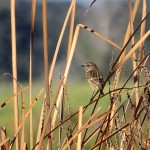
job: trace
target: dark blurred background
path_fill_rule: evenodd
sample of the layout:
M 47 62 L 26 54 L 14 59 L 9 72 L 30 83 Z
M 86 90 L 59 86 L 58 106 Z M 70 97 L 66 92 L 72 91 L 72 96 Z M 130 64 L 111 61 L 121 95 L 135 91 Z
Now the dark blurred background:
M 87 1 L 83 0 L 82 3 L 78 2 L 76 8 L 75 25 L 81 23 L 91 28 L 115 42 L 119 45 L 122 46 L 129 18 L 129 11 L 127 1 L 123 0 L 116 1 L 112 0 L 97 0 L 85 16 L 84 15 L 87 9 L 92 1 Z M 82 29 L 80 32 L 77 44 L 76 49 L 71 68 L 71 78 L 83 78 L 79 75 L 83 74 L 80 68 L 81 64 L 87 61 L 94 61 L 99 67 L 103 72 L 103 74 L 107 74 L 109 70 L 111 58 L 113 52 L 115 58 L 119 54 L 119 50 L 111 46 L 104 41 L 96 37 L 90 33 Z M 28 81 L 29 65 L 29 44 L 31 16 L 31 0 L 16 0 L 16 22 L 17 44 L 17 49 L 18 79 L 21 81 Z M 11 54 L 11 37 L 10 14 L 10 0 L 0 0 L 0 75 L 7 72 L 12 73 Z M 59 0 L 55 1 L 48 1 L 48 37 L 49 59 L 49 63 L 51 64 L 52 59 L 62 26 L 70 4 L 70 0 Z M 34 42 L 33 53 L 33 79 L 39 79 L 44 76 L 43 49 L 43 43 L 42 20 L 42 8 L 41 1 L 37 1 Z M 58 57 L 57 62 L 57 66 L 54 74 L 59 74 L 63 73 L 63 69 L 65 65 L 66 59 L 66 53 L 67 49 L 68 37 L 69 26 L 67 26 Z M 140 8 L 135 19 L 134 28 L 136 28 L 140 22 L 141 18 L 142 10 L 142 1 L 139 6 Z M 150 38 L 148 38 L 145 43 L 145 51 L 149 51 L 150 47 Z M 146 32 L 150 26 L 150 18 L 147 23 Z M 150 8 L 150 1 L 147 1 L 147 9 Z M 6 77 L 0 76 L 0 80 L 4 80 Z M 140 30 L 135 34 L 139 36 Z

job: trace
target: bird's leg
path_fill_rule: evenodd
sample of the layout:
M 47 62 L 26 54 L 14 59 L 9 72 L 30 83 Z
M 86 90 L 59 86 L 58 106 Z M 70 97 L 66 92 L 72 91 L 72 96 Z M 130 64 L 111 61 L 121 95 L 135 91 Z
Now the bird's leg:
M 95 90 L 93 90 L 92 97 L 91 96 L 91 101 L 90 102 L 93 100 L 95 92 Z
M 103 90 L 99 88 L 99 97 L 103 96 L 104 95 Z

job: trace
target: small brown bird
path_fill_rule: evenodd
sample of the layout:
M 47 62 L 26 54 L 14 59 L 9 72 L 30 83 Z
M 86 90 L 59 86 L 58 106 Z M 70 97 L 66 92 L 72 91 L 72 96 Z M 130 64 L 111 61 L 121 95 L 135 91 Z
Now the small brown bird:
M 92 62 L 88 62 L 86 63 L 80 67 L 83 67 L 85 69 L 86 73 L 86 77 L 91 87 L 93 88 L 94 92 L 96 91 L 94 90 L 98 90 L 100 91 L 100 95 L 103 95 L 104 82 L 103 77 L 97 66 Z

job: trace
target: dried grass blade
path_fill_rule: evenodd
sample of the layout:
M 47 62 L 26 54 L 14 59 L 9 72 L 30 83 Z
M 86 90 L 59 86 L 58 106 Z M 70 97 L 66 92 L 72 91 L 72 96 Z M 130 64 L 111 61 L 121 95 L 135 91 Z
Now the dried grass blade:
M 90 28 L 82 24 L 78 24 L 80 27 L 90 32 L 103 40 L 107 42 L 111 45 L 120 50 L 123 49 L 121 47 L 112 41 L 102 35 Z
M 75 13 L 76 5 L 76 0 L 74 0 L 72 1 L 73 5 L 71 13 L 70 27 L 69 37 L 68 42 L 67 58 L 68 61 L 68 58 L 70 51 L 72 43 L 73 36 L 74 26 Z
M 46 96 L 45 94 L 46 108 L 46 115 L 47 117 L 50 107 L 50 102 L 49 87 L 49 70 L 48 55 L 49 57 L 48 48 L 48 36 L 47 32 L 48 34 L 47 23 L 47 0 L 42 0 L 42 7 L 43 17 L 42 15 L 43 19 L 43 36 L 44 52 L 44 61 L 45 77 L 45 92 Z M 51 145 L 52 147 L 51 134 L 48 138 L 48 146 L 49 150 L 53 149 L 52 148 Z M 49 118 L 49 123 L 47 127 L 47 132 L 50 132 L 51 128 L 51 118 Z
M 27 145 L 27 143 L 24 143 L 22 149 L 23 150 L 28 150 Z
M 14 97 L 29 87 L 26 87 L 22 89 L 18 91 L 17 92 L 17 93 L 13 94 L 13 97 L 12 95 L 9 99 L 5 100 L 7 101 L 5 102 L 0 106 L 0 110 L 5 106 L 12 100 L 14 99 Z
M 129 123 L 125 125 L 114 132 L 110 135 L 105 138 L 105 139 L 101 141 L 101 140 L 100 138 L 100 142 L 99 142 L 90 149 L 91 150 L 93 150 L 94 149 L 102 143 L 104 142 L 116 134 L 123 129 L 130 125 Z
M 119 61 L 120 63 L 120 60 L 124 57 L 126 48 L 131 39 L 134 34 L 130 36 L 131 31 L 129 30 L 131 30 L 130 23 L 129 21 L 128 25 L 124 40 L 123 48 L 122 48 L 121 52 L 116 60 L 113 65 L 107 78 L 105 81 L 105 83 L 107 82 L 112 75 L 112 73 L 111 73 L 114 68 Z M 137 10 L 139 6 L 140 0 L 136 0 L 133 11 L 133 19 L 134 21 Z M 116 80 L 115 78 L 116 82 L 114 85 L 117 86 L 121 70 L 118 70 L 116 73 Z M 135 31 L 134 33 L 135 33 L 142 23 L 144 21 L 142 21 Z M 146 18 L 149 14 L 143 19 L 145 20 Z
M 124 42 L 123 46 L 125 46 L 130 36 L 131 30 L 130 21 L 129 21 L 126 33 L 125 35 Z M 133 18 L 133 22 L 135 18 L 135 16 L 136 15 L 140 2 L 140 0 L 136 0 L 135 3 L 133 10 L 133 14 L 132 12 Z
M 121 93 L 122 89 L 124 89 L 125 86 L 130 79 L 133 75 L 135 71 L 139 68 L 140 68 L 141 65 L 142 67 L 142 63 L 143 65 L 145 61 L 146 61 L 150 54 L 150 52 L 148 52 L 138 65 L 135 69 L 130 75 L 126 81 L 123 85 L 119 93 Z
M 140 27 L 145 20 L 147 19 L 150 14 L 150 12 L 148 12 L 144 19 L 143 19 L 137 27 L 134 32 L 127 41 L 123 47 L 120 54 L 119 55 L 113 65 L 111 71 L 110 69 L 109 75 L 106 80 L 105 82 L 107 82 L 110 77 L 112 74 L 112 70 L 114 69 L 118 62 L 121 62 L 119 60 L 123 59 L 125 52 L 127 46 L 134 35 Z
M 22 120 L 24 118 L 25 114 L 24 100 L 24 91 L 21 92 L 22 108 Z M 23 123 L 22 127 L 21 136 L 21 142 L 20 147 L 22 147 L 24 142 L 24 136 L 25 138 L 24 132 L 25 134 L 24 130 L 25 132 L 25 125 Z M 21 87 L 21 89 L 22 89 L 22 88 Z
M 104 113 L 99 116 L 98 119 L 97 119 L 88 125 L 87 124 L 86 128 L 91 128 L 89 127 L 94 126 L 94 124 L 102 120 L 103 118 L 104 120 L 102 124 L 93 132 L 91 133 L 93 134 L 89 134 L 91 135 L 87 137 L 87 139 L 82 142 L 83 146 L 87 144 L 90 140 L 91 138 L 92 140 L 92 138 L 97 132 L 101 130 L 103 126 L 106 122 L 106 120 L 107 116 L 111 113 L 111 109 L 110 111 Z M 106 119 L 104 119 L 104 118 L 105 118 Z
M 134 23 L 133 20 L 133 15 L 132 11 L 131 0 L 128 0 L 130 13 L 130 21 L 131 31 L 131 35 L 134 35 L 133 32 L 134 34 L 134 30 L 133 23 Z M 139 76 L 138 71 L 135 71 L 134 74 L 134 83 L 135 87 L 138 87 L 139 83 Z M 135 99 L 135 105 L 137 105 L 138 104 L 139 96 L 138 94 L 139 92 L 138 88 L 136 88 L 134 89 Z M 132 62 L 133 66 L 133 70 L 137 69 L 136 68 L 136 63 L 137 57 L 136 59 L 136 54 L 134 51 L 132 55 L 133 57 Z M 133 47 L 135 43 L 134 36 L 133 36 L 131 40 L 132 45 Z
M 83 108 L 81 105 L 79 108 L 78 124 L 78 130 L 82 127 L 83 113 Z M 81 139 L 82 138 L 81 135 L 82 137 L 81 131 L 78 135 L 77 142 L 77 150 L 81 150 L 81 142 L 82 144 Z
M 76 28 L 74 36 L 72 45 L 68 60 L 67 62 L 65 71 L 64 76 L 65 77 L 64 80 L 64 85 L 66 83 L 70 67 L 71 63 L 73 57 L 76 44 L 78 36 L 80 29 L 79 25 L 78 27 L 77 25 Z M 56 108 L 53 115 L 52 124 L 52 130 L 55 126 L 56 118 L 57 117 L 59 105 L 63 95 L 63 86 L 62 84 L 60 91 L 59 90 L 59 94 L 56 104 Z
M 150 34 L 150 30 L 148 30 L 145 34 L 135 45 L 126 55 L 119 64 L 115 67 L 113 72 L 114 72 L 122 66 L 131 55 L 135 52 L 142 42 L 146 40 L 146 37 L 147 39 Z
M 9 150 L 9 144 L 6 143 L 10 143 L 10 139 L 8 137 L 7 139 L 3 141 L 0 143 L 0 147 L 4 148 L 2 147 L 5 146 L 6 150 Z M 7 146 L 4 145 L 7 144 Z
M 86 128 L 89 128 L 94 125 L 98 122 L 100 121 L 110 114 L 112 110 L 109 111 L 104 113 L 99 116 L 96 120 L 92 122 L 88 125 L 87 124 Z
M 41 135 L 40 139 L 38 143 L 39 143 L 37 150 L 40 150 L 43 140 L 45 135 L 46 129 L 48 125 L 50 116 L 51 116 L 52 111 L 56 102 L 60 89 L 63 83 L 64 78 L 61 79 L 56 92 L 54 99 L 52 100 L 52 104 L 50 109 L 49 110 L 48 115 L 47 113 L 47 117 L 45 121 L 44 128 Z
M 43 92 L 43 88 L 38 94 L 37 96 L 32 103 L 32 104 L 26 113 L 23 120 L 22 121 L 19 125 L 17 130 L 14 135 L 14 137 L 11 142 L 10 144 L 10 148 L 8 149 L 12 149 L 13 146 L 17 136 L 19 132 L 22 127 L 22 126 L 30 113 L 30 112 L 33 108 L 40 97 Z
M 143 58 L 144 52 L 143 53 L 144 47 L 144 42 L 142 43 L 141 44 L 139 48 L 139 60 L 141 60 Z M 146 21 L 145 19 L 143 23 L 141 26 L 140 38 L 142 38 L 145 33 Z M 146 14 L 146 6 L 147 8 L 146 4 L 146 0 L 143 0 L 143 6 L 142 10 L 143 8 L 142 13 L 142 20 L 145 18 Z
M 11 139 L 7 138 L 6 128 L 4 127 L 2 127 L 0 131 L 0 132 L 0 148 L 4 149 L 3 148 L 7 150 L 9 149 L 10 144 L 10 140 Z M 5 146 L 3 147 L 1 147 L 1 146 Z
M 51 84 L 52 78 L 53 73 L 55 65 L 59 50 L 62 39 L 64 34 L 67 23 L 72 9 L 74 4 L 73 0 L 70 6 L 67 14 L 62 28 L 58 41 L 56 47 L 52 62 L 49 74 L 49 84 Z
M 95 113 L 91 116 L 90 116 L 88 120 L 87 120 L 85 124 L 83 124 L 83 126 L 71 137 L 67 143 L 62 149 L 63 150 L 65 150 L 72 141 L 72 140 L 76 138 L 81 131 L 84 130 L 89 122 L 89 120 L 90 122 L 92 118 L 99 112 L 100 108 L 99 109 L 98 108 L 96 112 L 93 112 Z
M 92 110 L 91 115 L 93 114 L 95 110 L 98 103 L 98 102 L 97 100 Z M 83 138 L 83 142 L 85 140 L 87 132 L 88 132 L 88 128 L 86 128 Z M 90 103 L 92 99 L 93 101 L 93 97 L 90 101 Z M 84 113 L 86 109 L 85 107 L 84 111 Z M 90 123 L 91 122 L 87 123 L 90 124 Z
M 52 130 L 51 130 L 51 134 L 52 133 L 62 125 L 70 119 L 74 117 L 74 116 L 78 114 L 78 111 L 76 112 L 69 117 L 61 123 L 58 125 Z M 91 102 L 91 103 L 84 106 L 84 109 L 88 108 L 86 107 L 90 105 L 99 99 L 99 98 L 95 100 Z M 32 149 L 36 149 L 34 148 L 40 143 L 36 143 Z M 44 136 L 44 140 L 45 139 L 50 133 L 48 133 Z M 107 95 L 111 92 L 108 93 L 104 95 Z M 122 107 L 118 108 L 117 112 L 120 108 L 121 108 Z M 115 90 L 121 90 L 119 89 L 121 88 L 117 89 Z M 125 102 L 123 104 L 127 102 L 125 100 Z M 114 117 L 113 115 L 112 119 Z
M 13 76 L 16 80 L 17 78 L 17 57 L 16 52 L 17 54 L 16 49 L 16 29 L 15 14 L 15 0 L 11 0 L 10 3 L 11 1 L 10 5 L 11 3 L 11 11 L 10 9 L 11 13 L 11 36 L 12 42 L 11 40 L 12 44 L 12 68 Z M 14 127 L 15 125 L 14 130 L 15 133 L 18 127 L 19 120 L 18 107 L 18 101 L 17 94 L 14 98 Z M 17 84 L 15 80 L 13 80 L 13 92 L 14 94 L 17 93 Z M 19 150 L 19 139 L 20 138 L 16 137 L 16 150 Z
M 40 119 L 38 127 L 38 131 L 36 139 L 36 143 L 40 140 L 41 134 L 43 130 L 44 126 L 43 128 L 44 124 L 44 121 L 45 117 L 44 119 L 45 107 L 45 101 L 44 99 L 41 111 L 40 115 L 41 113 L 40 118 Z M 37 150 L 37 147 L 35 147 L 35 150 Z M 32 146 L 32 148 L 33 148 L 33 147 Z
M 33 45 L 34 29 L 35 22 L 36 6 L 36 0 L 32 0 L 31 16 L 31 22 L 30 37 L 30 53 L 29 68 L 29 88 L 30 86 L 29 91 L 29 103 L 31 106 L 32 102 L 32 59 Z M 30 116 L 30 150 L 33 146 L 33 118 L 32 111 L 31 109 Z M 24 144 L 24 143 L 25 142 L 21 143 Z

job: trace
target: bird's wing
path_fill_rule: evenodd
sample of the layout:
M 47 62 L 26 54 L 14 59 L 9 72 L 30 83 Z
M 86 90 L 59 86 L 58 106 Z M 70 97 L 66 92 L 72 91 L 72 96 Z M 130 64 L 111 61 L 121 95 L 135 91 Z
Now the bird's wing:
M 87 79 L 90 80 L 90 81 L 95 83 L 96 84 L 103 84 L 104 83 L 102 75 L 98 70 L 91 70 L 87 72 Z

